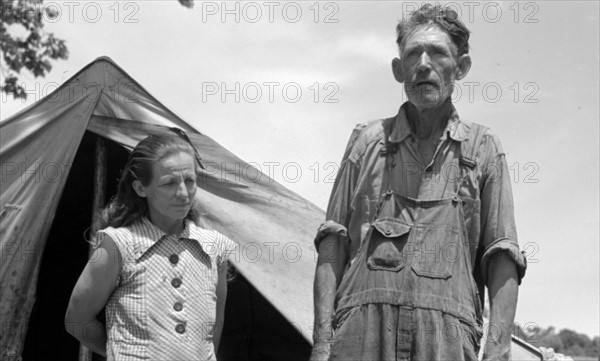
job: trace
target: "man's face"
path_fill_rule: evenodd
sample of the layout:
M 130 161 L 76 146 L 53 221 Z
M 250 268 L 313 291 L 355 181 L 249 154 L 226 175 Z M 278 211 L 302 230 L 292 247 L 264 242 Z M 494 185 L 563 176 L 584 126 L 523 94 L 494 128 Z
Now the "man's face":
M 422 26 L 405 38 L 400 50 L 400 59 L 394 61 L 394 72 L 397 80 L 403 83 L 409 101 L 419 109 L 436 108 L 452 95 L 455 81 L 464 77 L 460 63 L 463 57 L 469 57 L 465 54 L 461 58 L 457 58 L 457 49 L 447 33 L 436 26 Z M 468 60 L 470 68 L 470 57 Z

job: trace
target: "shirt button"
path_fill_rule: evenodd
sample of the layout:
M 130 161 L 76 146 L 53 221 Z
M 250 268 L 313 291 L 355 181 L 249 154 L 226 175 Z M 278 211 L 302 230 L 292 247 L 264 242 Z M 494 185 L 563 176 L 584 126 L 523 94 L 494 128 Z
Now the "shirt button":
M 178 302 L 176 302 L 173 306 L 174 310 L 178 312 L 182 310 L 183 306 L 182 303 Z
M 171 283 L 174 288 L 179 288 L 182 283 L 181 279 L 179 278 L 176 278 L 172 279 Z
M 175 265 L 176 264 L 179 262 L 179 258 L 178 255 L 174 254 L 173 254 L 169 257 L 169 261 L 173 264 Z
M 184 333 L 186 329 L 184 324 L 181 323 L 176 325 L 175 329 L 177 333 L 182 334 Z

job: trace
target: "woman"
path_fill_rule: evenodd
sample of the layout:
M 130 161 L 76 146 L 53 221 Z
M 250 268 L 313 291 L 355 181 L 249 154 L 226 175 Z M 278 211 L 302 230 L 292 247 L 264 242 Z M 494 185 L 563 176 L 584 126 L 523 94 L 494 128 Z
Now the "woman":
M 196 225 L 193 206 L 200 161 L 194 148 L 188 140 L 176 135 L 153 135 L 142 140 L 132 152 L 120 179 L 117 194 L 103 212 L 101 230 L 96 233 L 95 250 L 75 286 L 70 300 L 65 319 L 68 332 L 93 351 L 113 360 L 215 360 L 221 334 L 226 294 L 226 254 L 235 247 L 233 242 L 217 232 L 203 229 Z M 106 330 L 95 317 L 106 305 Z

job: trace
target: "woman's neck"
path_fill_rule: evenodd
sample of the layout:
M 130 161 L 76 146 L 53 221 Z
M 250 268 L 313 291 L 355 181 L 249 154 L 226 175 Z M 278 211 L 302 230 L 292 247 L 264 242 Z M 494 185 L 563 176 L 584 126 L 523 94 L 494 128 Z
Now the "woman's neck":
M 156 226 L 166 233 L 172 235 L 179 235 L 183 232 L 184 226 L 184 220 L 180 219 L 172 219 L 155 214 L 153 214 L 150 211 L 147 218 Z

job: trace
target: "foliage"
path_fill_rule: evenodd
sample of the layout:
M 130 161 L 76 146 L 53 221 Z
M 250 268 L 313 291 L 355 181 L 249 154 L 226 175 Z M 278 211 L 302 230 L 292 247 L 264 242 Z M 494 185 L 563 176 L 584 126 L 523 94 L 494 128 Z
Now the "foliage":
M 531 332 L 533 330 L 524 330 L 521 328 L 515 329 L 513 333 L 517 336 L 537 347 L 553 348 L 556 353 L 560 353 L 569 356 L 574 357 L 581 356 L 592 357 L 596 359 L 600 359 L 600 337 L 597 336 L 592 339 L 587 335 L 568 329 L 563 329 L 558 332 L 551 326 L 545 329 L 540 328 Z
M 18 83 L 20 71 L 24 68 L 29 71 L 36 77 L 43 77 L 52 69 L 51 60 L 62 59 L 67 59 L 68 51 L 64 40 L 56 38 L 53 34 L 44 31 L 43 17 L 52 18 L 56 16 L 51 7 L 44 8 L 41 0 L 21 0 L 15 1 L 1 0 L 2 21 L 0 25 L 0 46 L 3 62 L 6 66 L 2 68 L 3 76 L 5 80 L 0 90 L 8 94 L 12 93 L 15 98 L 26 98 L 27 95 L 22 85 Z
M 66 60 L 68 56 L 68 51 L 65 41 L 44 30 L 44 19 L 51 20 L 58 16 L 56 8 L 51 6 L 44 7 L 43 0 L 0 0 L 1 10 L 0 39 L 0 47 L 2 62 L 2 74 L 4 81 L 0 86 L 0 91 L 10 94 L 15 98 L 26 98 L 27 94 L 24 87 L 19 83 L 19 76 L 23 68 L 29 71 L 36 77 L 44 77 L 52 68 L 52 61 L 60 59 Z M 187 8 L 193 8 L 193 0 L 179 0 L 180 4 Z

